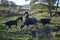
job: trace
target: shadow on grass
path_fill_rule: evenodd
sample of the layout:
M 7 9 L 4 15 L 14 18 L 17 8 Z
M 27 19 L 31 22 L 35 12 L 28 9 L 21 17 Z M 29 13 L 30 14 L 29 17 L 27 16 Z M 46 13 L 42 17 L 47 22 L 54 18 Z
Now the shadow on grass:
M 4 25 L 0 25 L 0 32 L 2 30 L 6 30 Z

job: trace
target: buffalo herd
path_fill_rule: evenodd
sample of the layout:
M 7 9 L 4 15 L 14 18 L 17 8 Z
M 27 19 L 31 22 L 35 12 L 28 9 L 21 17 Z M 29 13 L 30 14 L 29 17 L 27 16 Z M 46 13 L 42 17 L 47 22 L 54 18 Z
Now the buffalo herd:
M 20 16 L 15 20 L 9 21 L 4 23 L 6 27 L 7 25 L 9 29 L 12 25 L 16 25 L 17 27 L 17 23 L 19 22 L 20 19 L 22 21 L 23 23 L 22 23 L 20 27 L 21 29 L 26 25 L 27 26 L 32 25 L 36 25 L 36 24 L 38 20 L 35 18 L 34 17 L 30 18 L 29 19 L 29 15 L 28 12 L 25 12 L 24 16 L 25 14 L 25 18 L 24 22 L 23 22 L 23 18 L 24 17 Z M 41 18 L 40 21 L 43 25 L 48 24 L 50 23 L 51 19 L 49 18 Z
M 16 20 L 9 21 L 4 23 L 6 27 L 7 25 L 9 29 L 12 25 L 16 25 L 16 29 L 17 27 L 17 25 L 20 19 L 21 22 L 20 29 L 24 28 L 25 24 L 28 28 L 30 26 L 28 25 L 33 25 L 33 29 L 35 25 L 36 26 L 38 22 L 42 24 L 43 25 L 50 24 L 51 18 L 49 17 L 42 18 L 39 20 L 38 20 L 34 17 L 30 18 L 28 12 L 25 12 L 24 16 L 25 14 L 25 19 L 23 21 L 23 16 L 18 16 L 20 17 L 16 18 Z M 53 32 L 59 31 L 55 28 L 54 27 Z M 58 27 L 58 29 L 59 29 L 59 28 Z M 57 36 L 58 36 L 58 35 L 57 34 Z

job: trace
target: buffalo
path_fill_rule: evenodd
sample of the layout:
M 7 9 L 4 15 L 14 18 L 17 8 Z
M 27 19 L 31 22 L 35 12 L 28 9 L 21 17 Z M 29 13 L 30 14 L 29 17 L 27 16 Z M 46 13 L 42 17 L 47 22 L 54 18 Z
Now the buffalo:
M 50 23 L 51 19 L 49 18 L 42 18 L 40 21 L 43 25 L 48 24 Z
M 22 29 L 24 26 L 25 24 L 27 26 L 32 25 L 36 25 L 37 20 L 35 19 L 37 18 L 27 18 L 25 21 L 25 23 L 24 21 L 20 28 Z
M 20 15 L 17 19 L 19 23 L 19 20 L 23 21 L 23 17 L 21 16 Z
M 12 25 L 16 25 L 17 28 L 17 19 L 15 20 L 9 21 L 4 23 L 6 27 L 7 25 L 8 27 L 9 29 Z

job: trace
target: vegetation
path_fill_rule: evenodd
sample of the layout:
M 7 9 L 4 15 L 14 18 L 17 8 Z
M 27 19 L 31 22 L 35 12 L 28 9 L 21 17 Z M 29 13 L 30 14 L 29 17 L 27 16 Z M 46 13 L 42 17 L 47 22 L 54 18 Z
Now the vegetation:
M 14 24 L 8 31 L 5 29 L 8 29 L 8 26 L 4 27 L 6 26 L 2 23 L 4 23 L 11 20 L 15 20 L 16 19 L 18 15 L 14 16 L 13 14 L 13 16 L 1 17 L 0 22 L 0 32 L 1 36 L 0 34 L 0 39 L 7 40 L 31 40 L 35 39 L 33 40 L 38 40 L 38 38 L 36 37 L 31 38 L 33 37 L 32 36 L 31 31 L 29 29 L 27 30 L 25 25 L 24 30 L 22 30 L 21 31 L 20 26 L 22 22 L 20 22 L 22 21 L 18 22 L 18 25 L 16 29 Z M 48 17 L 50 15 L 47 13 L 37 13 L 39 14 L 34 14 L 30 15 L 30 17 L 34 17 L 39 20 L 44 17 Z M 51 23 L 52 23 L 52 25 L 56 25 L 54 23 L 60 24 L 60 20 L 59 17 L 52 17 Z M 56 38 L 53 40 L 57 39 L 55 40 L 59 39 L 60 40 L 60 38 Z M 52 26 L 52 28 L 55 27 L 53 26 Z M 40 25 L 40 24 L 41 23 L 37 24 Z M 39 26 L 38 26 L 39 28 L 41 27 Z M 51 26 L 51 24 L 48 25 L 50 25 Z
M 56 5 L 56 2 L 57 0 L 31 0 L 30 4 L 33 9 L 36 9 L 34 8 L 38 6 L 36 6 L 35 7 L 36 3 L 39 4 L 49 5 L 47 6 L 46 6 L 49 11 L 50 16 L 54 16 L 52 14 L 52 10 L 51 12 L 52 8 L 55 8 L 55 7 L 53 7 L 55 3 Z M 59 0 L 58 1 L 57 6 L 58 6 L 59 2 Z M 56 7 L 56 12 L 57 10 L 58 7 Z M 41 6 L 43 5 L 39 5 Z M 44 6 L 43 7 L 44 9 Z M 38 8 L 39 8 L 40 7 L 38 7 Z
M 6 0 L 5 1 L 1 1 L 0 6 L 5 7 L 16 7 L 17 6 L 14 2 Z
M 30 27 L 32 27 L 32 25 L 31 24 L 29 28 L 27 29 L 27 26 L 24 27 L 23 30 L 20 29 L 21 23 L 24 23 L 20 21 L 18 23 L 17 29 L 15 25 L 12 25 L 11 28 L 8 29 L 8 26 L 5 27 L 5 24 L 4 23 L 12 20 L 16 20 L 16 19 L 18 16 L 23 16 L 24 19 L 25 20 L 25 18 L 23 14 L 19 14 L 16 12 L 15 14 L 14 11 L 11 12 L 11 11 L 8 12 L 8 10 L 6 10 L 7 12 L 6 13 L 4 11 L 0 10 L 0 13 L 2 11 L 2 14 L 3 16 L 0 16 L 0 33 L 1 35 L 0 35 L 0 40 L 40 40 L 38 39 L 38 36 L 36 36 L 35 34 L 38 34 L 35 32 L 37 30 L 33 31 L 33 29 L 30 29 Z M 36 10 L 35 9 L 45 9 L 46 10 L 46 9 L 49 9 L 50 12 L 51 13 L 51 9 L 55 9 L 53 5 L 55 4 L 56 0 L 47 0 L 45 1 L 45 0 L 40 0 L 42 3 L 40 4 L 40 2 L 38 4 L 34 4 L 39 1 L 38 0 L 31 0 L 31 2 L 30 5 L 32 9 Z M 45 17 L 50 17 L 51 16 L 51 14 L 49 14 L 47 12 L 42 12 L 42 13 L 34 13 L 34 14 L 30 14 L 30 17 L 33 17 L 36 18 L 38 20 L 38 23 L 37 24 L 39 24 L 37 25 L 38 28 L 42 27 L 43 25 L 41 24 L 40 19 Z M 50 24 L 47 25 L 50 27 L 50 29 L 52 29 L 53 30 L 55 28 L 58 28 L 54 26 L 59 26 L 60 27 L 60 16 L 53 16 L 53 17 L 51 17 L 51 21 L 50 21 Z M 9 5 L 8 1 L 6 0 L 6 1 L 4 1 L 4 2 L 2 1 L 2 3 L 0 4 L 0 7 L 3 7 L 6 8 L 6 7 L 12 7 L 12 9 L 15 9 L 16 10 L 15 7 L 17 8 L 17 11 L 23 6 L 18 6 L 13 2 L 10 1 L 11 4 Z M 55 37 L 53 38 L 54 40 L 60 40 L 60 37 Z M 42 4 L 44 2 L 48 3 L 48 5 L 45 4 Z M 9 14 L 4 16 L 3 14 Z M 52 4 L 50 2 L 52 2 Z M 34 5 L 32 5 L 33 3 Z M 8 9 L 11 10 L 11 9 Z M 8 29 L 8 32 L 7 29 Z M 58 32 L 55 32 L 58 33 Z M 27 0 L 26 1 L 27 1 Z M 51 5 L 50 4 L 51 4 Z M 57 6 L 58 6 L 58 5 Z M 17 7 L 18 7 L 18 8 Z M 4 10 L 4 9 L 3 10 Z M 48 30 L 47 30 L 48 31 Z M 60 31 L 60 30 L 59 30 Z M 60 32 L 59 32 L 60 33 Z

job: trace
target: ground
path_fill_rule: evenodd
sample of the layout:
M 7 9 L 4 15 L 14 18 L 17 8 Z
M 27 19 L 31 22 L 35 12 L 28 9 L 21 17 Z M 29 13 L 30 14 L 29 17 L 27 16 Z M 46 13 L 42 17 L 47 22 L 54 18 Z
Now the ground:
M 14 16 L 15 15 L 12 16 L 0 17 L 0 40 L 31 40 L 35 39 L 33 40 L 38 40 L 38 37 L 34 37 L 32 38 L 32 36 L 31 31 L 26 29 L 26 26 L 25 26 L 23 31 L 22 29 L 21 31 L 20 26 L 22 22 L 20 22 L 22 21 L 18 22 L 18 25 L 16 29 L 14 24 L 8 31 L 5 29 L 8 29 L 8 25 L 6 28 L 5 25 L 2 23 L 4 23 L 11 20 L 15 20 L 16 19 L 18 15 Z M 34 14 L 31 14 L 30 17 L 34 17 L 38 20 L 39 20 L 44 17 L 48 17 L 50 15 L 47 13 L 38 13 Z M 53 29 L 54 25 L 54 24 L 58 24 L 56 25 L 60 24 L 60 17 L 52 17 L 51 20 L 52 18 L 51 22 L 52 23 L 48 25 L 51 26 Z M 59 36 L 57 39 L 57 37 L 53 40 L 60 40 Z M 38 27 L 40 28 L 40 23 L 38 23 Z

